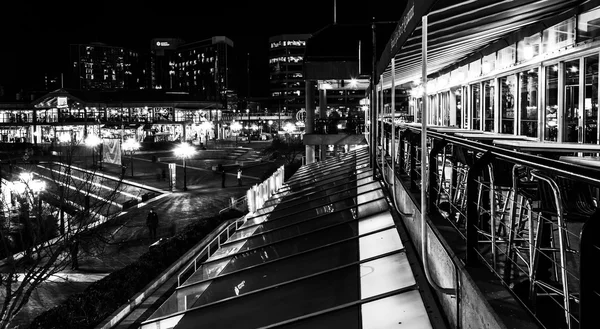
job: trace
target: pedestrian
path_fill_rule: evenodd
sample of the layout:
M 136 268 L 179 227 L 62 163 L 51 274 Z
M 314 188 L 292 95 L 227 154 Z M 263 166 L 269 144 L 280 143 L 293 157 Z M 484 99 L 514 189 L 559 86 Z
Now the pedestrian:
M 226 173 L 224 169 L 221 169 L 222 183 L 222 188 L 224 188 L 225 187 Z
M 241 168 L 238 168 L 237 174 L 238 186 L 242 186 L 242 179 L 241 181 L 242 176 L 242 172 Z
M 74 270 L 78 270 L 78 252 L 79 242 L 77 237 L 73 237 L 73 238 L 69 246 L 69 250 L 71 255 L 71 269 Z
M 154 210 L 154 208 L 151 208 L 149 213 L 148 214 L 146 223 L 149 229 L 150 237 L 151 239 L 155 239 L 157 234 L 158 219 L 158 215 L 157 214 Z

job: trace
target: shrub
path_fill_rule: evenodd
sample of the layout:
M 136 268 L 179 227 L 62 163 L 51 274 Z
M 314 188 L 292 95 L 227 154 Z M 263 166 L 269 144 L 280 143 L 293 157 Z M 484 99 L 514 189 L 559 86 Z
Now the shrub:
M 175 261 L 181 257 L 219 225 L 222 220 L 240 217 L 244 214 L 236 210 L 231 210 L 219 216 L 202 219 L 185 227 L 182 232 L 155 248 L 151 249 L 142 255 L 133 263 L 88 286 L 83 292 L 72 295 L 64 302 L 41 314 L 34 319 L 30 326 L 31 329 L 44 328 L 94 328 L 121 306 L 126 303 L 165 270 Z

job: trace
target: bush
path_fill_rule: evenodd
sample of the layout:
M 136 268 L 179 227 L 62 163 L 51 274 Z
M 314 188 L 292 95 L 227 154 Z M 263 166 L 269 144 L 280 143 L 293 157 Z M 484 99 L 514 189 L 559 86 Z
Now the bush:
M 202 219 L 189 225 L 181 232 L 166 242 L 150 250 L 142 255 L 133 263 L 88 286 L 83 292 L 72 295 L 61 304 L 37 316 L 30 325 L 30 329 L 45 328 L 94 328 L 120 307 L 126 303 L 178 259 L 204 238 L 224 220 L 244 216 L 240 211 L 231 210 L 219 216 Z

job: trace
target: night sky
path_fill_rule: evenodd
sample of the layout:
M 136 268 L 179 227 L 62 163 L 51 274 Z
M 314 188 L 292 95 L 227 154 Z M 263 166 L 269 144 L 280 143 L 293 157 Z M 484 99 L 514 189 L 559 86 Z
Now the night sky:
M 203 40 L 215 35 L 224 35 L 234 40 L 234 47 L 242 54 L 250 53 L 250 75 L 258 88 L 252 89 L 253 96 L 265 96 L 267 92 L 268 68 L 267 49 L 268 37 L 280 34 L 313 33 L 333 22 L 333 0 L 274 1 L 270 0 L 248 1 L 198 1 L 188 2 L 173 0 L 160 2 L 122 1 L 82 1 L 66 4 L 53 1 L 29 4 L 24 1 L 4 4 L 0 16 L 0 85 L 10 88 L 31 88 L 35 79 L 41 79 L 45 71 L 54 74 L 69 71 L 68 45 L 72 43 L 86 43 L 95 41 L 142 50 L 149 49 L 150 39 L 158 37 L 179 37 L 187 41 Z M 363 2 L 337 0 L 337 22 L 341 24 L 368 23 L 373 16 L 378 20 L 398 20 L 404 9 L 405 1 L 392 1 L 372 0 Z

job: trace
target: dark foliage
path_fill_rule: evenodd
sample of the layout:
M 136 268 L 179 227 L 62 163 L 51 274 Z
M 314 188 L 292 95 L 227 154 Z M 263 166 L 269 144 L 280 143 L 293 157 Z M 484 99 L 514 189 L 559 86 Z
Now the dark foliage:
M 220 224 L 224 220 L 243 216 L 242 212 L 231 210 L 219 216 L 202 219 L 188 226 L 180 233 L 159 246 L 151 249 L 140 257 L 137 261 L 119 270 L 92 284 L 83 292 L 73 295 L 61 304 L 43 313 L 34 319 L 30 327 L 31 329 L 44 328 L 94 328 L 121 306 L 126 303 L 165 270 L 175 261 L 187 252 Z

